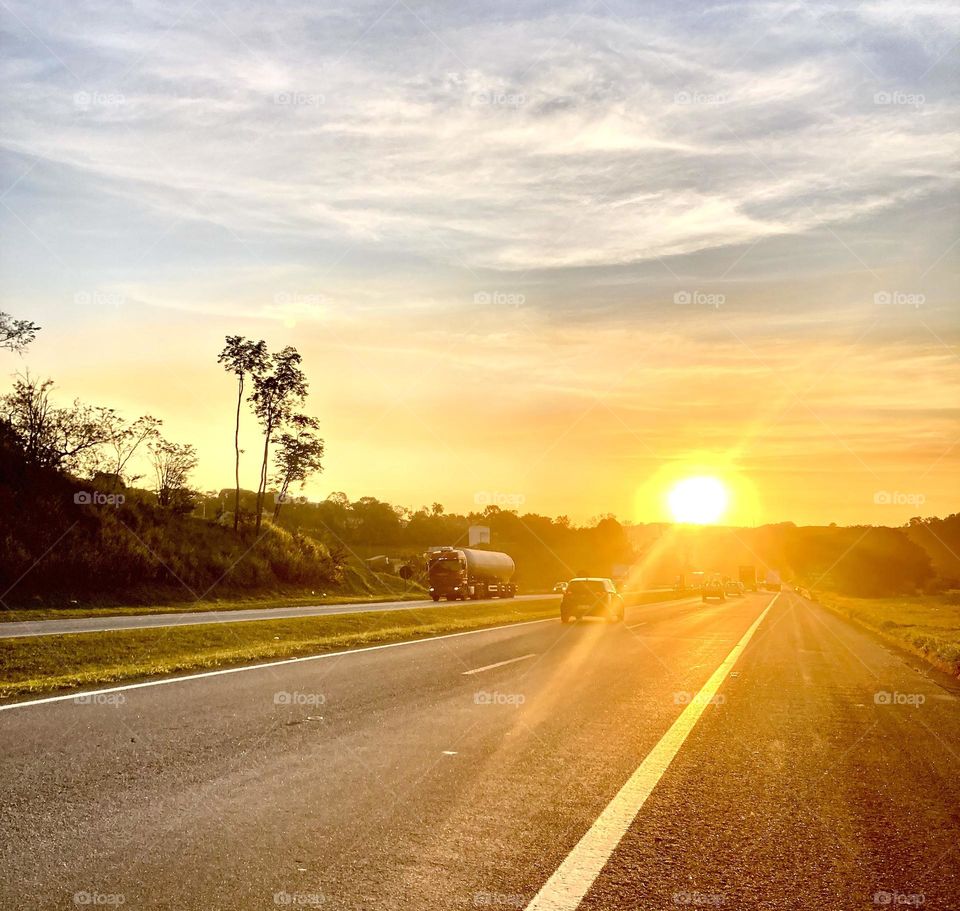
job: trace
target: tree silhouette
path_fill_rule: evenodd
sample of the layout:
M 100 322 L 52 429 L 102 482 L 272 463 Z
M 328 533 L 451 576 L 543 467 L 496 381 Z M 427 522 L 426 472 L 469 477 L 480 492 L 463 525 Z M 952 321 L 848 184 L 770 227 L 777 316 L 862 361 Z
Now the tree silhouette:
M 20 353 L 27 345 L 31 343 L 40 327 L 28 320 L 18 320 L 5 313 L 0 311 L 0 348 Z
M 238 392 L 235 426 L 235 492 L 234 531 L 238 531 L 240 512 L 240 456 L 239 437 L 241 408 L 247 375 L 254 377 L 261 376 L 266 369 L 268 357 L 266 343 L 262 340 L 255 342 L 240 336 L 226 336 L 225 346 L 218 357 L 218 363 L 222 364 L 227 371 L 237 376 Z
M 305 375 L 300 368 L 302 358 L 294 347 L 289 346 L 270 356 L 268 371 L 253 374 L 253 391 L 251 398 L 253 409 L 262 428 L 264 437 L 263 454 L 256 503 L 256 534 L 260 533 L 264 501 L 268 479 L 268 467 L 271 442 L 276 431 L 291 419 L 295 409 L 304 399 L 307 393 L 307 383 Z
M 278 447 L 275 457 L 275 466 L 280 487 L 273 514 L 274 521 L 278 518 L 281 508 L 287 497 L 290 485 L 294 483 L 302 484 L 310 475 L 322 471 L 321 460 L 324 454 L 324 441 L 313 432 L 319 427 L 317 419 L 297 413 L 289 421 L 289 428 L 278 437 Z

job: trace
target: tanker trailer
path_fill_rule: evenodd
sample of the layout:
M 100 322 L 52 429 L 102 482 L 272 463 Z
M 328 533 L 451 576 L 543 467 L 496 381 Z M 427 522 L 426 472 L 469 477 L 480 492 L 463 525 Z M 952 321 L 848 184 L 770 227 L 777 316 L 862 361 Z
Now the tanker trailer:
M 515 597 L 517 587 L 510 581 L 515 571 L 514 560 L 505 553 L 467 548 L 443 547 L 426 554 L 428 570 L 430 595 L 435 602 L 442 597 L 452 600 L 479 599 L 489 597 Z

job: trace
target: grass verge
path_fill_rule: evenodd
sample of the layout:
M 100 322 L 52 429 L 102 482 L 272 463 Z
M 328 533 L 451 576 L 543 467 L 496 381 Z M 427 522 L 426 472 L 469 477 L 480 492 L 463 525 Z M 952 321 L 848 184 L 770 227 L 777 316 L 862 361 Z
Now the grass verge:
M 236 624 L 209 624 L 0 640 L 0 699 L 11 700 L 66 690 L 95 687 L 190 671 L 198 671 L 398 641 L 413 640 L 449 633 L 558 616 L 558 602 L 555 597 L 521 602 L 512 601 L 332 615 L 318 617 L 244 622 Z
M 960 594 L 952 594 L 870 599 L 847 597 L 820 592 L 818 597 L 821 604 L 839 614 L 869 629 L 884 639 L 921 657 L 940 669 L 960 678 Z
M 266 609 L 284 607 L 418 600 L 425 599 L 426 593 L 422 588 L 405 592 L 369 594 L 337 594 L 321 593 L 300 595 L 207 600 L 151 605 L 95 607 L 10 609 L 0 612 L 0 622 L 34 621 L 38 620 L 140 615 L 252 609 Z

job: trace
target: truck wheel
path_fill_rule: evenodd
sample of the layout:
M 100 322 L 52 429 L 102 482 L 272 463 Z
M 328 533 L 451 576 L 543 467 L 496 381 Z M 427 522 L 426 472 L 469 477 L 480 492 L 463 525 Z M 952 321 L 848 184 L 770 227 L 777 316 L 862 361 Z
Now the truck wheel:
M 434 602 L 438 602 L 440 598 L 439 594 L 433 593 L 435 594 L 431 594 L 431 597 Z

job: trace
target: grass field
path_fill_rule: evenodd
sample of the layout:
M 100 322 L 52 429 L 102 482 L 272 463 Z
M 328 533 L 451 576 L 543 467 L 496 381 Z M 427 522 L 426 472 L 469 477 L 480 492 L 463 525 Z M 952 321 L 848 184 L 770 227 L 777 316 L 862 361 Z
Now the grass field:
M 960 593 L 875 599 L 854 598 L 822 593 L 818 597 L 826 607 L 867 627 L 889 641 L 918 655 L 955 676 L 960 677 Z
M 315 617 L 167 627 L 0 640 L 0 698 L 7 700 L 66 690 L 95 687 L 190 671 L 196 671 L 419 638 L 504 624 L 559 616 L 559 598 L 552 595 L 526 601 L 501 601 L 408 609 L 360 612 Z M 678 598 L 673 592 L 628 593 L 627 604 L 646 604 Z

